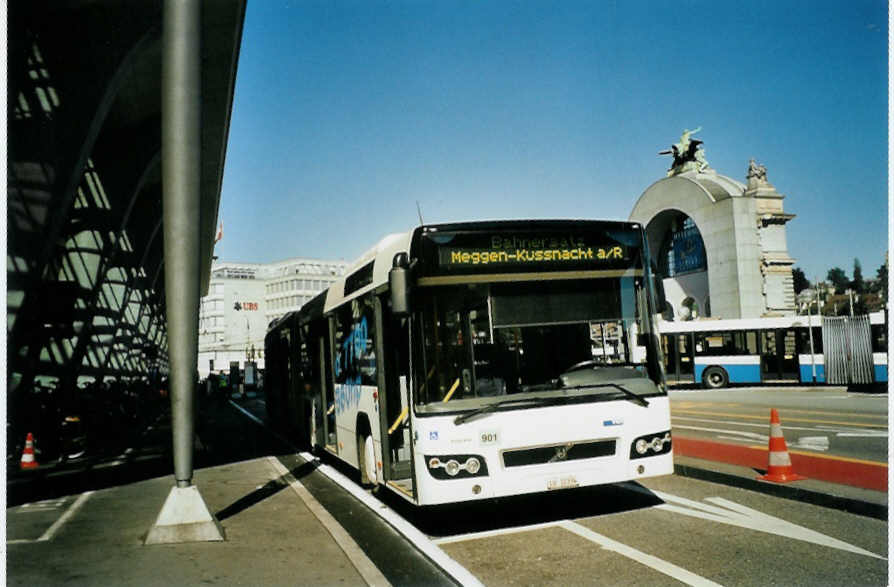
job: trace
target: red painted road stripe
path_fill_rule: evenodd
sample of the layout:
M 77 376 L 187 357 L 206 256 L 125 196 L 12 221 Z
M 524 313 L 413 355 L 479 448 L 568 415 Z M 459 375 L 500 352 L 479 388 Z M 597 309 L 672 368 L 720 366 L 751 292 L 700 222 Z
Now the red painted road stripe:
M 885 492 L 888 488 L 888 470 L 886 466 L 854 462 L 833 458 L 823 458 L 806 455 L 790 453 L 793 469 L 795 473 L 814 479 Z M 673 436 L 673 452 L 682 456 L 732 464 L 766 471 L 768 464 L 768 451 L 749 447 Z

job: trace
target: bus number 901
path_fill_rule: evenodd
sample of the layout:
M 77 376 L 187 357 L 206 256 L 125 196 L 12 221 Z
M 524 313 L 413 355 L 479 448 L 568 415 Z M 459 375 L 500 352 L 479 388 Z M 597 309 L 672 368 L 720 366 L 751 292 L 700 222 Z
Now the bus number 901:
M 480 443 L 483 445 L 496 444 L 498 440 L 498 433 L 494 431 L 490 431 L 486 432 L 480 432 Z

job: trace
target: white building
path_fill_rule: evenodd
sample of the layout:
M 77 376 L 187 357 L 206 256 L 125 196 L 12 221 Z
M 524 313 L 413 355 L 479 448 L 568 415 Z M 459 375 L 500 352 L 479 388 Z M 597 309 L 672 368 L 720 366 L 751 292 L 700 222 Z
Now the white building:
M 228 372 L 233 364 L 243 368 L 247 362 L 254 362 L 260 370 L 264 368 L 264 337 L 269 323 L 284 314 L 298 309 L 318 293 L 326 288 L 346 271 L 347 262 L 300 258 L 295 258 L 267 264 L 253 263 L 216 262 L 212 267 L 208 296 L 202 298 L 199 316 L 198 376 L 204 378 L 211 372 Z

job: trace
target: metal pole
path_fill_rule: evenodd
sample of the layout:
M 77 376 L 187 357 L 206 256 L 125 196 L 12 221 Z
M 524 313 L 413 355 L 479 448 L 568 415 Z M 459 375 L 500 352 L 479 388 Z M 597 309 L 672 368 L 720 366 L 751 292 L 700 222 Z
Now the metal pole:
M 817 380 L 816 375 L 816 366 L 814 346 L 814 341 L 812 329 L 811 314 L 811 305 L 813 302 L 812 300 L 808 302 L 808 324 L 810 347 L 811 356 L 812 378 L 813 383 L 816 383 Z
M 177 487 L 190 487 L 193 475 L 195 374 L 197 362 L 197 350 L 200 271 L 199 250 L 201 155 L 201 0 L 165 0 L 163 11 L 162 98 L 162 162 L 165 280 L 174 466 Z

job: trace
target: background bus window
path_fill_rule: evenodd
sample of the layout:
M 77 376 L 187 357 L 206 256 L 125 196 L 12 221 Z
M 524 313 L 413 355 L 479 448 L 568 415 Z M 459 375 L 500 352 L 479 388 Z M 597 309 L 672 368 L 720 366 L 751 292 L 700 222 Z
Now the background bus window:
M 887 353 L 888 349 L 887 338 L 887 324 L 876 324 L 871 326 L 872 348 L 872 352 L 883 353 Z
M 810 354 L 811 350 L 810 333 L 807 327 L 802 328 L 798 328 L 796 332 L 797 338 L 797 352 L 800 354 Z M 822 327 L 818 326 L 813 326 L 813 353 L 818 355 L 823 353 Z
M 757 333 L 753 331 L 728 331 L 721 332 L 695 333 L 696 354 L 703 356 L 758 355 Z

